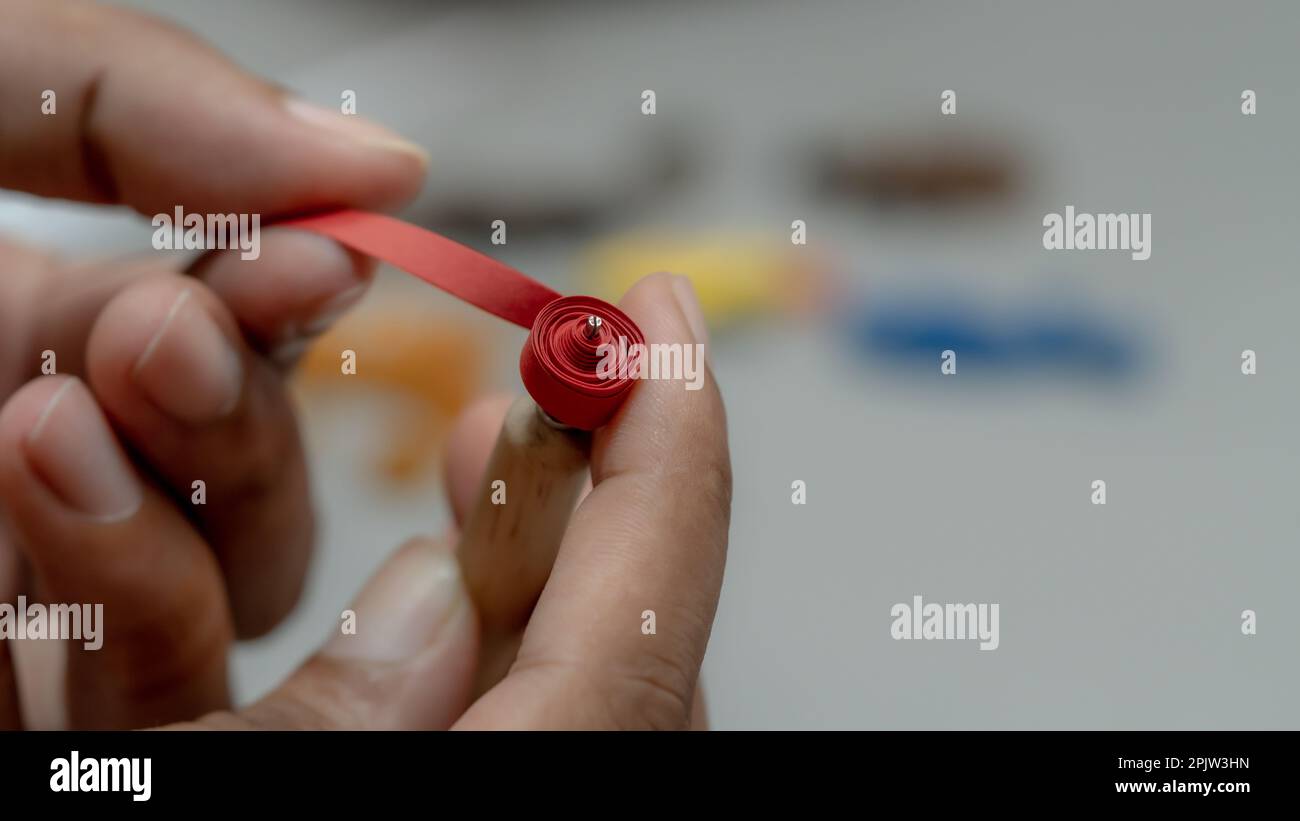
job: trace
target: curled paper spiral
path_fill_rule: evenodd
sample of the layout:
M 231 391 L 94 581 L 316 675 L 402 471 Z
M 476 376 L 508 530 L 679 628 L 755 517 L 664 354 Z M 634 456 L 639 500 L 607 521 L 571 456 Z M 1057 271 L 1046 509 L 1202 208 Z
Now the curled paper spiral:
M 644 347 L 644 337 L 633 321 L 613 305 L 592 297 L 572 296 L 557 299 L 549 303 L 537 314 L 520 358 L 521 377 L 528 392 L 542 409 L 559 422 L 584 430 L 592 430 L 606 423 L 622 403 L 635 378 L 635 359 Z
M 516 270 L 431 231 L 382 215 L 350 209 L 288 220 L 279 224 L 324 235 L 351 249 L 386 262 L 488 312 L 531 330 L 520 359 L 521 376 L 526 389 L 541 409 L 558 422 L 588 431 L 605 424 L 621 405 L 636 379 L 636 356 L 644 347 L 644 335 L 631 319 L 616 307 L 596 298 L 580 296 L 565 297 Z

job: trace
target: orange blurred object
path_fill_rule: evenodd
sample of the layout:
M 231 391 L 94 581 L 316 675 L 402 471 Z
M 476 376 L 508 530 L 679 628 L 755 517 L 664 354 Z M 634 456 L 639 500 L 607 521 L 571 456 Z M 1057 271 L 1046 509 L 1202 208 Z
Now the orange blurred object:
M 476 392 L 482 367 L 482 338 L 470 327 L 439 315 L 434 322 L 426 315 L 415 316 L 372 310 L 352 317 L 323 336 L 308 350 L 298 371 L 302 386 L 308 389 L 349 389 L 372 390 L 376 385 L 407 398 L 401 421 L 389 428 L 391 435 L 377 466 L 384 477 L 396 482 L 412 481 L 439 459 L 441 445 L 452 422 Z M 357 373 L 344 376 L 341 370 L 341 351 L 356 351 Z

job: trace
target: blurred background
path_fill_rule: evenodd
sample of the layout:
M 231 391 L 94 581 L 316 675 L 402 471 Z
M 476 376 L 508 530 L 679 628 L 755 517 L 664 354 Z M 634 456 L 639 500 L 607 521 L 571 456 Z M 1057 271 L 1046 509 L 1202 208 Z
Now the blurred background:
M 403 216 L 486 251 L 561 290 L 615 298 L 640 275 L 666 269 L 692 276 L 710 317 L 715 370 L 728 404 L 736 485 L 729 565 L 704 676 L 716 728 L 1300 728 L 1300 636 L 1296 410 L 1300 405 L 1296 216 L 1300 7 L 1290 3 L 1169 3 L 371 2 L 332 0 L 140 0 L 131 3 L 195 30 L 240 63 L 328 107 L 352 89 L 358 113 L 394 128 L 432 153 L 426 192 Z M 409 534 L 447 527 L 438 466 L 445 427 L 467 400 L 490 391 L 518 392 L 517 357 L 525 333 L 388 269 L 371 295 L 309 355 L 296 383 L 324 527 L 304 603 L 279 631 L 239 649 L 234 672 L 241 700 L 257 697 L 338 627 L 340 612 L 377 563 Z M 0 229 L 76 252 L 140 252 L 152 229 L 137 215 L 0 194 Z M 889 608 L 918 594 L 933 602 L 999 602 L 1001 647 L 981 653 L 974 642 L 891 641 Z M 1070 205 L 1082 212 L 1152 213 L 1152 257 L 1139 263 L 1124 252 L 1046 252 L 1041 219 Z M 366 364 L 357 380 L 337 379 L 337 351 L 350 346 Z M 941 350 L 957 350 L 957 375 L 939 375 Z M 1242 610 L 1258 612 L 1258 636 L 1241 635 Z M 493 219 L 507 222 L 508 245 L 490 246 Z M 1091 505 L 1092 480 L 1108 482 L 1107 505 Z M 1241 374 L 1242 350 L 1257 351 L 1258 375 Z M 1242 90 L 1256 92 L 1258 114 L 1241 114 Z M 807 482 L 807 505 L 791 504 L 793 481 Z M 956 92 L 956 115 L 939 114 L 944 90 Z M 655 91 L 655 114 L 642 114 L 643 90 Z M 806 224 L 806 245 L 791 243 L 796 219 Z

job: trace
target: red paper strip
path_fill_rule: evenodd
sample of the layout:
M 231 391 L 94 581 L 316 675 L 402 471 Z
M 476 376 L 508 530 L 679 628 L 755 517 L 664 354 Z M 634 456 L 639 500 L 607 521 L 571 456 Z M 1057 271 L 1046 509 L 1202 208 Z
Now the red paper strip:
M 356 251 L 389 263 L 473 305 L 524 328 L 531 328 L 536 314 L 548 303 L 560 297 L 559 293 L 505 265 L 436 233 L 385 215 L 351 210 L 344 210 L 286 221 L 283 225 L 323 234 Z
M 531 330 L 520 358 L 521 377 L 532 398 L 556 421 L 589 431 L 609 421 L 636 379 L 628 378 L 626 368 L 611 369 L 599 346 L 610 345 L 620 356 L 640 350 L 645 338 L 634 322 L 614 306 L 593 297 L 565 297 L 512 268 L 431 231 L 383 215 L 349 209 L 285 221 L 281 225 L 322 234 L 354 250 L 389 263 L 503 319 Z M 599 317 L 599 328 L 592 328 L 588 318 Z

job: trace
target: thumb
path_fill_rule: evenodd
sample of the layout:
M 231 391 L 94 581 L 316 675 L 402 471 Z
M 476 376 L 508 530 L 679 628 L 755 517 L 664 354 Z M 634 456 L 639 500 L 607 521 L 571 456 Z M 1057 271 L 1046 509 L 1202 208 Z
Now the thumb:
M 200 720 L 202 725 L 224 729 L 447 729 L 469 704 L 477 653 L 477 619 L 465 589 L 455 555 L 448 545 L 417 537 L 407 542 L 376 572 L 354 603 L 356 634 L 339 634 L 270 695 L 236 714 L 215 714 Z

